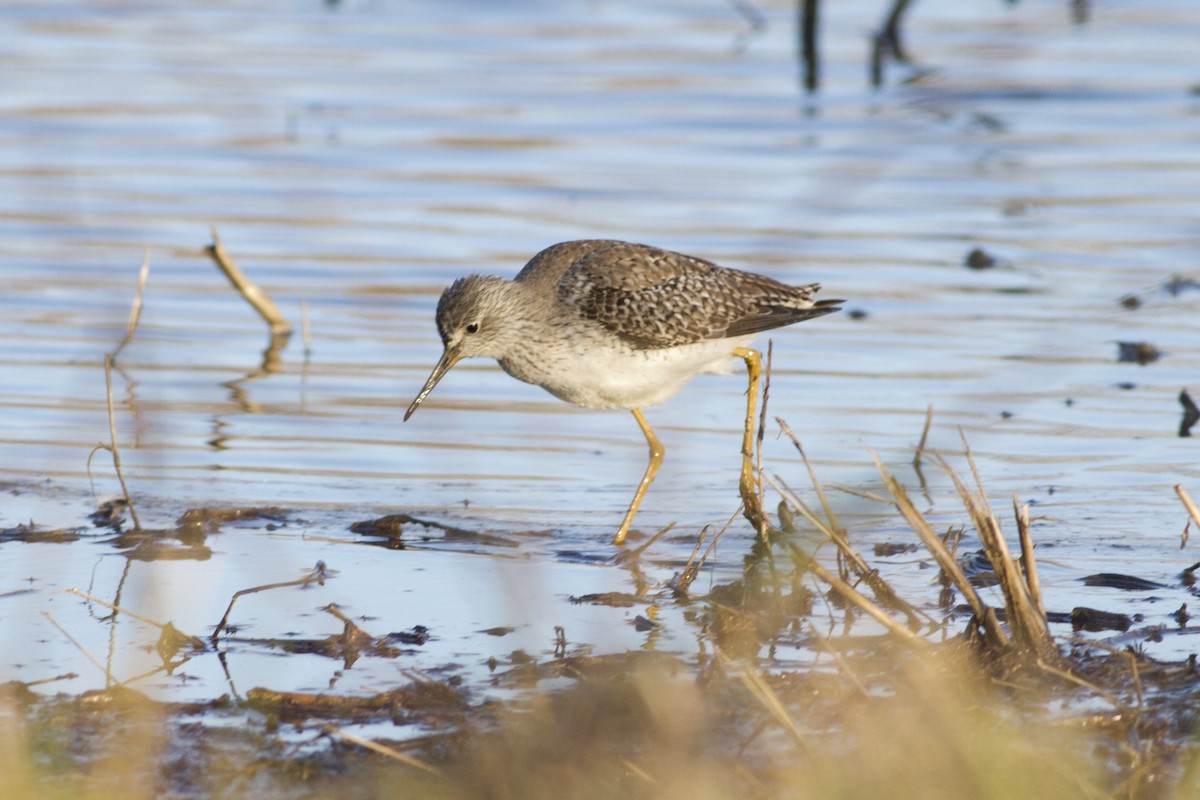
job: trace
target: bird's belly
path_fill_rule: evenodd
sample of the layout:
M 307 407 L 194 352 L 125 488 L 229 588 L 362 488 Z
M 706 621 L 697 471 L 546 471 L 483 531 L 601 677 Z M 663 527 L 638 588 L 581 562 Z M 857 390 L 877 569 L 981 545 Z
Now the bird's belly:
M 540 386 L 559 398 L 580 406 L 596 408 L 641 408 L 663 402 L 675 394 L 694 376 L 705 373 L 728 374 L 734 366 L 732 350 L 748 343 L 752 336 L 735 339 L 714 340 L 665 349 L 641 350 L 578 347 L 558 357 L 547 357 L 548 351 L 539 349 L 539 356 L 531 359 L 503 360 L 499 363 L 505 371 L 520 380 Z

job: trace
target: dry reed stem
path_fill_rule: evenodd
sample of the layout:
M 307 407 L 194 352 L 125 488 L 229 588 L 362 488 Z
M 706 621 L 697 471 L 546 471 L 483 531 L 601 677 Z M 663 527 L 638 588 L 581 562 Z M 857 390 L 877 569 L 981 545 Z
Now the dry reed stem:
M 698 575 L 700 570 L 712 554 L 720 540 L 743 511 L 740 505 L 713 538 L 705 550 L 698 563 L 694 563 L 695 555 L 707 534 L 709 526 L 705 526 L 679 579 L 675 584 L 675 592 L 680 593 L 686 593 L 691 584 Z
M 784 432 L 791 440 L 805 463 L 810 479 L 827 515 L 828 524 L 822 522 L 815 515 L 790 489 L 785 489 L 775 482 L 771 482 L 786 500 L 790 499 L 802 516 L 830 539 L 838 549 L 839 556 L 849 563 L 857 575 L 869 586 L 879 602 L 886 607 L 899 611 L 907 616 L 911 624 L 918 624 L 918 619 L 922 617 L 935 628 L 939 623 L 898 596 L 888 583 L 880 578 L 878 574 L 850 544 L 845 531 L 839 524 L 821 484 L 802 446 L 792 430 L 782 419 L 776 418 Z
M 415 757 L 365 738 L 332 724 L 326 724 L 321 726 L 324 731 L 351 743 L 404 764 L 434 775 L 441 775 L 441 770 Z
M 161 623 L 138 613 L 106 601 L 77 588 L 70 588 L 62 591 L 104 606 L 116 612 L 122 613 L 132 618 L 162 630 L 170 629 L 176 633 L 185 636 L 193 647 L 201 650 L 206 649 L 204 642 L 197 637 L 184 634 L 173 627 L 172 623 Z
M 140 268 L 139 275 L 135 290 L 135 296 L 133 301 L 125 335 L 111 354 L 113 360 L 132 339 L 140 320 L 143 304 L 144 289 L 147 282 L 150 265 L 151 248 L 147 246 L 142 264 Z
M 762 677 L 747 666 L 740 666 L 737 671 L 737 676 L 755 698 L 771 715 L 790 736 L 800 748 L 807 752 L 811 752 L 811 748 L 795 723 L 791 718 L 778 696 L 762 678 Z M 728 667 L 730 663 L 726 657 L 721 655 L 722 664 Z
M 24 683 L 25 686 L 30 687 L 51 683 L 63 680 L 72 680 L 79 677 L 77 673 L 65 673 L 57 676 L 45 678 L 26 681 Z
M 43 615 L 48 619 L 51 624 L 95 666 L 106 675 L 106 687 L 113 685 L 116 681 L 113 677 L 111 672 L 103 665 L 79 642 L 61 625 L 57 621 L 49 612 L 43 611 Z
M 105 354 L 105 371 L 107 408 L 110 436 L 110 446 L 100 445 L 103 449 L 108 449 L 112 455 L 114 467 L 128 508 L 134 525 L 134 530 L 141 530 L 140 522 L 130 493 L 124 477 L 117 440 L 111 376 L 113 358 L 112 354 Z
M 307 299 L 301 299 L 300 304 L 302 341 L 304 355 L 306 359 L 310 358 L 312 354 L 311 334 L 308 313 L 308 303 Z
M 829 638 L 817 630 L 816 626 L 809 620 L 807 624 L 812 634 L 817 640 L 825 651 L 832 657 L 843 674 L 847 676 L 864 698 L 869 698 L 870 694 L 862 681 L 837 650 L 832 645 Z
M 210 642 L 215 645 L 221 633 L 226 627 L 234 606 L 236 602 L 241 596 L 279 588 L 283 588 L 295 586 L 307 586 L 314 582 L 321 583 L 330 575 L 331 571 L 326 568 L 324 562 L 318 562 L 317 566 L 308 574 L 296 580 L 281 582 L 253 587 L 235 592 L 223 616 L 210 637 Z
M 623 757 L 618 757 L 618 762 L 633 775 L 645 783 L 652 786 L 657 786 L 661 783 L 653 777 L 641 767 L 627 758 Z
M 215 226 L 210 226 L 213 242 L 205 250 L 239 293 L 260 315 L 268 324 L 273 337 L 285 336 L 291 333 L 292 328 L 267 293 L 251 281 L 227 253 L 222 244 Z
M 830 540 L 835 539 L 835 534 L 824 521 L 820 520 L 808 506 L 788 484 L 778 475 L 766 476 L 767 482 L 802 516 Z
M 1059 659 L 1059 653 L 1049 632 L 1044 614 L 1040 613 L 1024 574 L 1012 557 L 997 519 L 992 512 L 974 459 L 964 440 L 967 459 L 976 482 L 976 492 L 969 490 L 939 455 L 939 461 L 950 476 L 964 505 L 968 511 L 998 580 L 1004 596 L 1008 626 L 1019 646 L 1036 654 L 1043 660 Z
M 371 641 L 375 641 L 375 637 L 369 634 L 350 618 L 344 614 L 336 604 L 332 603 L 325 606 L 321 609 L 343 622 L 348 628 L 364 636 Z
M 852 586 L 826 570 L 817 562 L 809 558 L 792 545 L 794 557 L 808 569 L 828 584 L 846 599 L 885 627 L 889 632 L 908 643 L 926 644 L 925 640 L 894 620 L 877 605 L 859 592 Z
M 1133 710 L 1128 704 L 1124 703 L 1114 694 L 1103 689 L 1091 682 L 1062 667 L 1045 663 L 1039 660 L 1038 667 L 1047 673 L 1094 692 L 1112 704 L 1114 708 L 1124 712 Z M 1085 642 L 1089 645 L 1095 645 L 1095 642 Z
M 644 543 L 632 550 L 623 550 L 616 554 L 613 559 L 614 563 L 625 563 L 635 561 L 648 549 L 657 542 L 676 526 L 676 522 L 672 521 L 657 532 Z
M 919 470 L 923 455 L 925 451 L 933 417 L 933 406 L 932 404 L 927 407 L 922 433 L 913 457 L 912 463 L 914 468 Z
M 816 475 L 813 467 L 806 455 L 798 438 L 787 423 L 777 416 L 776 421 L 784 432 L 789 438 L 801 456 L 809 476 L 827 519 L 831 530 L 836 531 L 838 537 L 844 539 L 846 534 L 844 529 L 839 524 L 823 487 Z
M 889 473 L 877 454 L 872 451 L 872 456 L 886 486 L 894 499 L 896 507 L 935 559 L 940 567 L 949 577 L 971 608 L 978 623 L 982 626 L 990 642 L 997 646 L 1004 647 L 1009 641 L 1000 626 L 995 614 L 981 599 L 946 546 L 911 501 L 904 486 Z
M 1138 711 L 1144 708 L 1144 690 L 1138 666 L 1139 657 L 1137 653 L 1127 648 L 1120 648 L 1102 641 L 1086 639 L 1076 636 L 1071 636 L 1069 642 L 1085 647 L 1099 649 L 1105 651 L 1111 655 L 1128 660 L 1130 664 Z M 1111 700 L 1116 708 L 1125 711 L 1130 710 L 1129 706 L 1116 700 L 1114 696 L 1081 678 L 1075 678 L 1077 682 L 1087 686 L 1099 694 Z
M 1040 617 L 1045 618 L 1045 611 L 1034 551 L 1034 547 L 1031 535 L 1028 505 L 1019 505 L 1014 491 L 1013 498 L 1013 505 L 1021 548 L 1026 580 L 1030 594 Z

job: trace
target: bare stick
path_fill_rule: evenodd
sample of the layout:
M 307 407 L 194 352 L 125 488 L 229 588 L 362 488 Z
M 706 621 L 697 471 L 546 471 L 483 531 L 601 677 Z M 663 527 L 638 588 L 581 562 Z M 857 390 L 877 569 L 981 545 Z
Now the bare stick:
M 227 627 L 227 623 L 237 599 L 242 596 L 263 591 L 294 586 L 307 586 L 314 582 L 321 583 L 333 572 L 327 568 L 323 562 L 319 562 L 310 573 L 296 580 L 263 585 L 242 590 L 234 593 L 223 617 L 210 637 L 210 641 L 215 645 L 222 631 Z
M 649 540 L 632 550 L 623 550 L 617 553 L 612 560 L 616 563 L 623 563 L 635 561 L 648 549 L 676 526 L 676 522 L 672 521 L 653 535 Z
M 126 332 L 123 338 L 111 354 L 113 358 L 130 342 L 134 334 L 142 312 L 144 289 L 147 282 L 150 264 L 151 248 L 147 246 L 145 252 L 144 259 L 141 266 Z
M 112 685 L 115 681 L 111 673 L 67 631 L 61 626 L 49 612 L 42 611 L 43 614 L 50 622 L 61 633 L 92 663 L 106 676 L 106 686 Z
M 31 687 L 46 684 L 63 680 L 72 680 L 79 677 L 77 673 L 66 673 L 57 676 L 24 682 L 24 686 Z
M 170 623 L 161 623 L 142 615 L 94 596 L 77 588 L 70 588 L 63 591 L 80 597 L 92 602 L 105 606 L 116 612 L 122 613 L 132 618 L 162 630 L 169 629 L 186 637 L 192 646 L 201 649 L 205 649 L 204 643 L 200 638 L 184 634 L 179 631 Z
M 220 240 L 216 228 L 212 226 L 211 231 L 214 242 L 204 249 L 226 276 L 234 287 L 255 309 L 268 324 L 273 337 L 290 334 L 292 329 L 290 324 L 286 321 L 276 305 L 262 289 L 248 279 L 246 275 L 227 253 Z
M 374 642 L 375 638 L 362 629 L 360 626 L 342 612 L 340 608 L 335 604 L 331 603 L 321 609 L 331 614 L 344 623 L 347 633 L 353 633 L 362 637 L 369 641 Z
M 328 733 L 339 737 L 349 742 L 412 767 L 437 775 L 442 774 L 439 769 L 415 757 L 357 735 L 335 725 L 331 724 L 325 724 L 321 728 Z
M 105 370 L 107 406 L 111 445 L 106 448 L 111 452 L 116 473 L 123 491 L 124 497 L 136 530 L 141 530 L 140 522 L 130 493 L 123 474 L 117 440 L 112 390 L 111 371 L 114 357 L 110 354 L 105 354 Z

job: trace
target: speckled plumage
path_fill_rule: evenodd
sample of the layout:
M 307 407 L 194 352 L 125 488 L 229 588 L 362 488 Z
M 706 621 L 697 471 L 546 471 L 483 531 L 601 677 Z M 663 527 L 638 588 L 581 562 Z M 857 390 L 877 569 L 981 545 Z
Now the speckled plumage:
M 651 447 L 651 463 L 614 542 L 620 543 L 661 458 L 661 447 L 638 409 L 667 400 L 697 373 L 729 371 L 733 355 L 745 359 L 751 375 L 745 454 L 749 447 L 749 427 L 757 376 L 757 354 L 745 348 L 757 333 L 838 311 L 840 300 L 812 300 L 820 284 L 792 287 L 761 275 L 725 268 L 704 260 L 649 246 L 611 240 L 582 240 L 558 243 L 536 254 L 513 280 L 475 275 L 456 280 L 440 297 L 436 318 L 445 353 L 405 414 L 406 421 L 450 368 L 464 357 L 493 357 L 509 375 L 541 387 L 562 399 L 585 407 L 632 409 Z M 744 462 L 743 485 L 748 480 L 749 461 Z
M 475 275 L 456 280 L 441 296 L 435 319 L 451 363 L 436 374 L 438 379 L 457 359 L 475 356 L 495 357 L 506 372 L 572 403 L 588 407 L 634 409 L 656 404 L 674 395 L 691 377 L 704 372 L 728 372 L 731 349 L 748 344 L 756 333 L 838 311 L 838 300 L 813 301 L 820 284 L 792 287 L 761 275 L 724 268 L 703 260 L 649 246 L 610 240 L 578 240 L 552 245 L 534 256 L 513 280 Z M 413 403 L 409 413 L 424 399 L 436 378 Z
M 835 311 L 836 300 L 813 303 L 811 297 L 820 289 L 819 283 L 794 288 L 761 275 L 725 268 L 701 259 L 653 247 L 612 240 L 585 240 L 554 245 L 535 256 L 516 278 L 518 282 L 554 283 L 556 300 L 576 310 L 581 318 L 597 322 L 636 349 L 664 348 L 713 339 L 742 337 Z

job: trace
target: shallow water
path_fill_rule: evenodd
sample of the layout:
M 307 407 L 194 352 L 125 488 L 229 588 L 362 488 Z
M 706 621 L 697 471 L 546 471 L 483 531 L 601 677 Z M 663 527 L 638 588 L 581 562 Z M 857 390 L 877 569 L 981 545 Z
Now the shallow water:
M 48 623 L 46 612 L 121 680 L 154 669 L 156 630 L 59 592 L 75 586 L 206 638 L 236 590 L 295 578 L 321 560 L 338 572 L 323 585 L 242 597 L 224 665 L 209 653 L 134 685 L 169 699 L 204 699 L 262 684 L 284 691 L 379 691 L 410 669 L 465 674 L 484 686 L 489 658 L 551 654 L 558 625 L 572 649 L 694 651 L 697 633 L 676 604 L 614 608 L 569 602 L 570 595 L 636 589 L 637 577 L 611 563 L 609 541 L 644 466 L 645 445 L 630 415 L 576 410 L 482 362 L 458 365 L 408 424 L 401 417 L 440 352 L 431 316 L 441 287 L 467 271 L 512 275 L 540 247 L 568 238 L 611 237 L 654 243 L 797 283 L 819 280 L 852 311 L 775 333 L 770 412 L 789 421 L 826 484 L 879 491 L 868 448 L 880 454 L 944 526 L 965 521 L 945 477 L 927 464 L 925 492 L 909 465 L 929 405 L 936 409 L 929 442 L 961 469 L 961 430 L 1002 516 L 1012 494 L 1032 506 L 1049 607 L 1096 606 L 1172 627 L 1171 613 L 1192 597 L 1177 575 L 1197 559 L 1194 543 L 1179 549 L 1186 516 L 1171 486 L 1200 491 L 1197 439 L 1178 437 L 1181 387 L 1200 393 L 1199 289 L 1167 290 L 1173 275 L 1199 280 L 1200 112 L 1193 41 L 1200 10 L 1188 0 L 1096 9 L 1092 22 L 1072 27 L 1061 4 L 921 3 L 912 16 L 908 43 L 929 72 L 874 92 L 865 87 L 864 34 L 881 12 L 872 2 L 843 3 L 825 14 L 825 90 L 811 99 L 798 93 L 790 5 L 770 4 L 762 33 L 722 3 L 459 3 L 178 4 L 155 12 L 79 2 L 9 4 L 0 21 L 10 48 L 0 112 L 0 482 L 0 525 L 79 528 L 96 503 L 120 492 L 106 454 L 88 454 L 108 438 L 103 359 L 123 335 L 145 247 L 153 251 L 142 319 L 112 378 L 122 462 L 144 526 L 161 529 L 193 505 L 276 505 L 283 518 L 229 524 L 182 560 L 132 560 L 99 529 L 72 543 L 0 543 L 0 676 L 29 681 L 75 672 L 45 689 L 74 692 L 103 685 L 105 675 Z M 643 532 L 678 523 L 642 566 L 652 585 L 677 572 L 699 530 L 735 515 L 743 381 L 709 375 L 648 415 L 668 450 L 665 464 L 636 521 Z M 335 602 L 375 635 L 425 625 L 433 638 L 398 659 L 364 659 L 349 669 L 324 657 L 289 655 L 251 640 L 329 636 L 342 626 L 318 607 Z M 312 354 L 296 333 L 273 373 L 260 370 L 266 330 L 202 253 L 215 223 L 226 247 L 298 327 L 305 306 Z M 416 542 L 406 550 L 367 546 L 349 523 L 400 512 L 508 540 Z M 886 506 L 835 491 L 834 502 L 861 546 L 914 538 Z M 736 576 L 752 533 L 739 516 L 697 589 Z M 767 470 L 807 493 L 803 465 L 773 425 L 764 445 Z M 912 555 L 879 564 L 903 593 L 932 602 L 937 590 Z M 1095 572 L 1127 572 L 1164 585 L 1152 593 L 1085 588 L 1079 578 Z M 1151 365 L 1118 363 L 1118 341 L 1149 341 L 1165 354 Z M 1193 636 L 1172 634 L 1146 648 L 1164 659 L 1194 653 Z M 992 270 L 963 267 L 974 246 L 1001 259 Z M 814 660 L 802 649 L 775 653 L 782 666 Z M 633 625 L 639 614 L 659 623 L 648 633 Z

